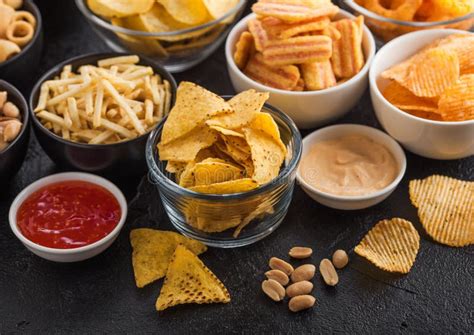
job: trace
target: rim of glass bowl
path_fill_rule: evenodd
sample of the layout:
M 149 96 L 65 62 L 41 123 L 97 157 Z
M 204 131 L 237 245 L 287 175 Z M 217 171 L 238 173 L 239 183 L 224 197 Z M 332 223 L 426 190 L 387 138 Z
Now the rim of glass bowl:
M 233 15 L 237 13 L 243 8 L 247 1 L 248 0 L 239 0 L 239 3 L 233 8 L 220 18 L 210 21 L 198 26 L 185 29 L 178 30 L 167 32 L 154 33 L 152 32 L 147 32 L 125 28 L 113 25 L 105 20 L 94 14 L 88 7 L 85 3 L 85 0 L 75 0 L 77 6 L 82 13 L 85 17 L 103 28 L 116 32 L 134 36 L 149 37 L 167 37 L 190 33 L 201 30 L 205 28 L 210 27 L 214 25 L 223 21 Z
M 426 28 L 431 27 L 435 27 L 441 25 L 446 25 L 460 22 L 469 19 L 474 18 L 474 12 L 469 13 L 463 16 L 462 16 L 447 20 L 439 21 L 422 22 L 416 21 L 404 21 L 390 18 L 382 16 L 363 7 L 359 5 L 353 0 L 343 0 L 343 3 L 353 10 L 358 12 L 372 19 L 378 20 L 384 22 L 396 24 L 405 26 L 414 27 Z
M 158 154 L 156 149 L 156 145 L 164 124 L 167 118 L 164 118 L 156 128 L 150 133 L 146 147 L 146 159 L 148 166 L 151 171 L 157 178 L 157 182 L 169 189 L 182 195 L 191 197 L 202 200 L 234 200 L 261 194 L 271 189 L 286 179 L 291 173 L 295 171 L 302 155 L 302 138 L 300 132 L 291 118 L 277 108 L 271 105 L 265 103 L 264 108 L 268 110 L 272 115 L 275 114 L 283 123 L 287 125 L 290 130 L 293 141 L 292 156 L 287 165 L 282 169 L 277 177 L 271 181 L 251 191 L 228 194 L 209 194 L 199 193 L 182 187 L 166 176 L 158 167 L 157 161 L 159 160 Z M 223 98 L 227 99 L 233 96 L 222 96 Z

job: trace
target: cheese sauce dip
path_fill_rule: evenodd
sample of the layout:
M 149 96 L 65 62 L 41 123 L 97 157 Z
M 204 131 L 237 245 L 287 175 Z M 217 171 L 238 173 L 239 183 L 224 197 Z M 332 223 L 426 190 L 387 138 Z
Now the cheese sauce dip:
M 360 135 L 349 135 L 312 144 L 307 154 L 303 156 L 299 167 L 302 178 L 309 184 L 320 191 L 334 195 L 347 196 L 358 196 L 371 194 L 386 187 L 396 179 L 399 167 L 392 153 L 384 146 L 367 137 Z

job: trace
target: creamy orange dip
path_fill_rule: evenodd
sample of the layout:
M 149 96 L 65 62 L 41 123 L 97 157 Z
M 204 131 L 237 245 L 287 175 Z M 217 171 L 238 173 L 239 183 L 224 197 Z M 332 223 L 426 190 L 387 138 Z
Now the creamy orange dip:
M 391 152 L 384 146 L 364 136 L 358 135 L 350 135 L 330 140 L 322 141 L 311 146 L 302 159 L 299 167 L 302 178 L 309 184 L 320 191 L 336 195 L 353 196 L 366 195 L 377 191 L 389 185 L 396 177 L 398 173 L 398 166 Z

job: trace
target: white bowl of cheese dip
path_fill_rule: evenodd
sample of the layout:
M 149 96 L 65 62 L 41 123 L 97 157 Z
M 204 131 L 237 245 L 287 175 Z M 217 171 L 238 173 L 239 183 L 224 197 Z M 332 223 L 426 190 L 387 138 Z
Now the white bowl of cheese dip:
M 343 124 L 326 127 L 313 132 L 304 138 L 303 145 L 302 159 L 297 170 L 297 181 L 306 193 L 314 200 L 328 207 L 345 210 L 354 210 L 366 208 L 377 204 L 386 199 L 395 189 L 403 177 L 406 169 L 406 157 L 403 150 L 399 144 L 385 133 L 377 129 L 367 126 L 351 124 Z

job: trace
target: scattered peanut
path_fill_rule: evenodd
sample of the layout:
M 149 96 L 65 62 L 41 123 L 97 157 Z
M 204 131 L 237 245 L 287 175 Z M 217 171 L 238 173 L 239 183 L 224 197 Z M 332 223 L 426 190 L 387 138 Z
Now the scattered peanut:
M 326 284 L 330 286 L 335 286 L 338 282 L 338 276 L 336 271 L 332 263 L 329 259 L 323 259 L 320 264 L 319 269 L 322 276 Z
M 278 282 L 277 281 L 272 279 L 269 279 L 262 282 L 262 289 L 265 294 L 273 300 L 277 302 L 282 300 L 285 296 L 285 290 L 283 286 Z
M 298 282 L 306 280 L 307 281 L 311 280 L 314 277 L 316 269 L 314 265 L 312 264 L 304 264 L 295 269 L 291 275 L 291 280 L 294 282 Z
M 276 257 L 272 257 L 269 262 L 270 269 L 279 270 L 283 272 L 287 275 L 291 275 L 294 270 L 294 268 L 288 263 Z
M 313 287 L 313 283 L 312 283 L 308 281 L 301 281 L 292 284 L 286 288 L 286 292 L 287 296 L 291 298 L 296 296 L 308 294 L 312 291 Z
M 290 299 L 289 303 L 289 307 L 290 311 L 294 312 L 298 312 L 302 310 L 310 308 L 314 306 L 316 300 L 313 296 L 309 295 L 300 295 L 294 297 Z
M 347 254 L 344 250 L 340 249 L 339 249 L 335 251 L 332 257 L 332 262 L 335 267 L 339 269 L 341 269 L 345 267 L 348 263 L 349 259 Z
M 312 249 L 308 247 L 292 247 L 289 252 L 289 256 L 293 258 L 300 259 L 302 259 L 310 257 L 312 254 Z
M 280 270 L 270 270 L 266 272 L 265 275 L 268 279 L 272 279 L 278 282 L 283 286 L 286 286 L 289 282 L 289 278 L 285 273 Z

